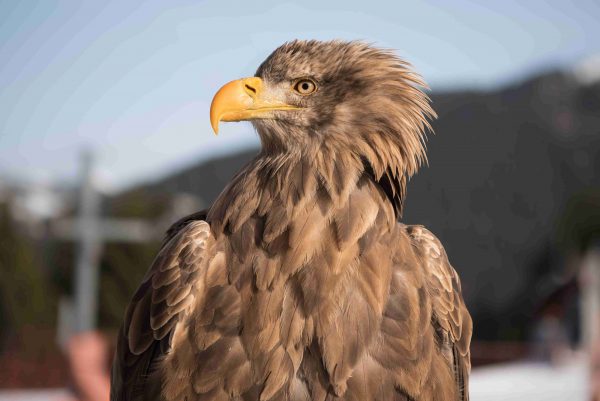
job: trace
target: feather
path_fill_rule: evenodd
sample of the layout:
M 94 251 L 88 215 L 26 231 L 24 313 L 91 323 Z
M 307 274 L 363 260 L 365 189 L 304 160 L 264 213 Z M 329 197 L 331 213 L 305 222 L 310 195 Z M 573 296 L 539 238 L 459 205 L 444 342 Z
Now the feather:
M 460 280 L 439 240 L 424 227 L 399 224 L 407 181 L 425 160 L 425 133 L 434 114 L 422 89 L 423 81 L 410 71 L 410 66 L 389 52 L 358 42 L 293 41 L 277 49 L 261 66 L 256 74 L 266 86 L 297 76 L 318 75 L 317 108 L 309 96 L 298 97 L 303 112 L 288 114 L 280 111 L 271 118 L 253 120 L 264 147 L 259 155 L 237 174 L 206 212 L 199 212 L 178 221 L 167 231 L 165 242 L 132 299 L 119 334 L 111 379 L 111 401 L 170 401 L 187 400 L 226 401 L 297 401 L 320 400 L 358 401 L 467 401 L 472 322 L 461 295 Z

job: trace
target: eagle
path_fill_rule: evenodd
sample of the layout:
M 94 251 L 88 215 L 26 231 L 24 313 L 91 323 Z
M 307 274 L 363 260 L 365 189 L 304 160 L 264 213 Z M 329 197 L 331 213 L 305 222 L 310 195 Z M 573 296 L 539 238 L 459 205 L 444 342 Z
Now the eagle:
M 211 105 L 210 121 L 216 134 L 220 122 L 250 120 L 261 139 L 261 151 L 232 180 L 208 209 L 184 218 L 168 229 L 163 245 L 129 304 L 119 333 L 111 378 L 111 401 L 335 401 L 467 401 L 472 321 L 462 297 L 460 280 L 439 240 L 425 227 L 400 223 L 407 181 L 426 160 L 425 139 L 435 114 L 424 91 L 425 83 L 396 53 L 364 42 L 296 40 L 280 45 L 258 68 L 254 76 L 229 82 L 218 90 Z

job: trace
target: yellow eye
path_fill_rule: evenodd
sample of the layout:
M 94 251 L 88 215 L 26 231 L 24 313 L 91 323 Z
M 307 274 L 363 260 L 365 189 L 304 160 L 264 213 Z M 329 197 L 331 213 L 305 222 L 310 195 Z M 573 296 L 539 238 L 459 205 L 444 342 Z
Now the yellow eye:
M 298 93 L 302 95 L 308 95 L 316 91 L 317 87 L 315 82 L 311 79 L 303 78 L 304 79 L 300 79 L 294 84 L 293 89 Z

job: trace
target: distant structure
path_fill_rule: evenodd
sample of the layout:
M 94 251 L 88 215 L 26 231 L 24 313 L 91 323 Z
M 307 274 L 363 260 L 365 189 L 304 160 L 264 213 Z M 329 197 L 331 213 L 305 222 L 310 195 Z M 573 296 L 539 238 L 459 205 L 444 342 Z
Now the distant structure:
M 409 185 L 409 192 L 403 220 L 409 224 L 425 224 L 445 243 L 452 263 L 460 273 L 467 302 L 476 322 L 475 339 L 489 341 L 506 340 L 523 341 L 529 338 L 532 318 L 542 299 L 560 286 L 566 260 L 558 244 L 556 227 L 570 197 L 591 186 L 600 187 L 600 84 L 589 66 L 585 75 L 568 72 L 553 71 L 496 91 L 469 91 L 432 94 L 433 105 L 439 117 L 434 123 L 435 135 L 430 137 L 428 145 L 429 163 Z M 130 192 L 141 191 L 163 195 L 183 191 L 211 203 L 234 173 L 256 154 L 257 149 L 250 150 L 202 162 L 157 181 L 134 188 L 112 199 L 113 203 Z M 569 331 L 570 341 L 577 341 L 577 333 Z
M 160 228 L 166 226 L 174 219 L 169 212 L 164 216 L 158 216 L 158 221 L 129 218 L 107 218 L 101 216 L 101 206 L 102 198 L 95 184 L 94 177 L 94 155 L 89 151 L 83 151 L 81 157 L 81 179 L 79 188 L 78 211 L 76 219 L 68 218 L 59 219 L 53 222 L 54 234 L 63 239 L 74 241 L 77 247 L 74 276 L 74 301 L 62 300 L 59 315 L 59 342 L 65 345 L 68 338 L 74 333 L 80 333 L 96 330 L 97 324 L 99 263 L 104 243 L 113 241 L 123 243 L 143 243 L 162 238 L 163 232 Z M 186 204 L 181 198 L 176 196 L 173 203 L 180 211 L 191 212 L 194 205 Z

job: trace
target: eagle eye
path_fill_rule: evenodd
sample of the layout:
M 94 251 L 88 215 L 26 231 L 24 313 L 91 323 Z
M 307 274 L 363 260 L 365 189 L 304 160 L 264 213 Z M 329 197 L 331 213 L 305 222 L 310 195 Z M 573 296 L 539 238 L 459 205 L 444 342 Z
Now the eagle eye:
M 294 91 L 302 95 L 308 95 L 316 91 L 317 87 L 316 83 L 311 79 L 306 78 L 302 78 L 302 79 L 297 80 L 293 86 Z

